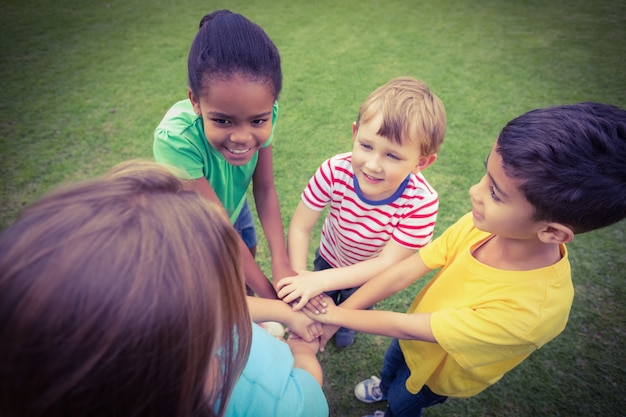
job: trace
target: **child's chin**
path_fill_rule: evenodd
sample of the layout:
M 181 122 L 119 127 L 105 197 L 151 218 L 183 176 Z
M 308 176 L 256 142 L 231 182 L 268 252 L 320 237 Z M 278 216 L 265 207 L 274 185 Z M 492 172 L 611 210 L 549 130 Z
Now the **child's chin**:
M 223 155 L 228 163 L 235 166 L 242 166 L 250 162 L 252 158 L 252 156 L 247 154 L 244 156 L 239 156 L 231 153 L 227 151 L 227 153 L 223 154 Z
M 474 216 L 473 219 L 473 223 L 476 229 L 480 230 L 480 231 L 489 233 L 490 231 L 484 226 L 480 220 L 477 220 Z

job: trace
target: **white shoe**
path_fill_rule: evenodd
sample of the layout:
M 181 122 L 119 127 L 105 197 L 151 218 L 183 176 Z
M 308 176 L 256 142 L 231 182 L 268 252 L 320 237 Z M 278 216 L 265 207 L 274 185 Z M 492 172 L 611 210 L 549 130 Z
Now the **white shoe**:
M 272 321 L 266 321 L 268 322 L 263 322 L 258 324 L 273 336 L 284 341 L 285 331 L 285 330 L 284 326 L 280 323 Z
M 356 398 L 363 402 L 368 403 L 372 403 L 381 401 L 386 399 L 380 388 L 380 380 L 377 376 L 373 376 L 370 378 L 362 381 L 355 386 L 354 391 Z

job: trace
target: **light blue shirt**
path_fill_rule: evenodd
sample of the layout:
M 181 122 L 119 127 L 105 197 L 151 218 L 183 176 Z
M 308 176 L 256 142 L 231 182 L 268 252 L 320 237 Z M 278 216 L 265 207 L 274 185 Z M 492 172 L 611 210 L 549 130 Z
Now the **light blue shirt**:
M 311 374 L 299 368 L 294 368 L 294 358 L 288 345 L 278 340 L 256 324 L 253 324 L 253 335 L 250 355 L 242 374 L 235 385 L 225 416 L 230 417 L 328 417 L 329 413 L 328 403 L 319 384 Z

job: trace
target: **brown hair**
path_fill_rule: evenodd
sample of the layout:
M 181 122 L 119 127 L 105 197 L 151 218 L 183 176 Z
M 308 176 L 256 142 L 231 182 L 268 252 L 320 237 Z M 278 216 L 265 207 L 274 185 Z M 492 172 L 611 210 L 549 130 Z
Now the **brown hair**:
M 357 128 L 361 122 L 366 122 L 378 115 L 382 115 L 383 121 L 377 134 L 397 143 L 402 143 L 412 141 L 418 145 L 422 156 L 432 155 L 437 153 L 444 139 L 446 128 L 446 115 L 443 103 L 428 87 L 424 82 L 411 77 L 398 77 L 379 87 L 370 94 L 360 108 L 357 120 Z
M 0 416 L 58 416 L 222 416 L 231 391 L 246 361 L 251 341 L 251 322 L 246 305 L 244 283 L 236 233 L 209 202 L 190 190 L 166 168 L 150 162 L 131 161 L 117 166 L 104 177 L 62 188 L 35 203 L 0 237 Z

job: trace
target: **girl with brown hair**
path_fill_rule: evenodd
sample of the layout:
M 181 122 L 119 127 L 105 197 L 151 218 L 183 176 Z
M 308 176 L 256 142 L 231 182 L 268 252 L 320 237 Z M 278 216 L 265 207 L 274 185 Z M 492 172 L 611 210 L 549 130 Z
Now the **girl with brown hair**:
M 155 164 L 134 162 L 119 165 L 104 177 L 65 187 L 50 194 L 28 208 L 0 237 L 0 416 L 224 416 L 230 394 L 249 355 L 251 340 L 251 322 L 246 305 L 244 280 L 238 256 L 238 235 L 210 202 L 189 189 L 166 169 Z

